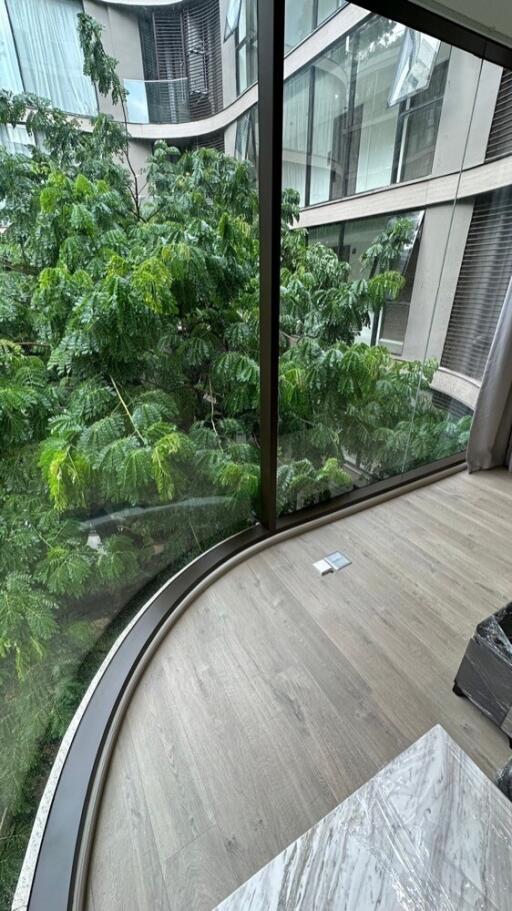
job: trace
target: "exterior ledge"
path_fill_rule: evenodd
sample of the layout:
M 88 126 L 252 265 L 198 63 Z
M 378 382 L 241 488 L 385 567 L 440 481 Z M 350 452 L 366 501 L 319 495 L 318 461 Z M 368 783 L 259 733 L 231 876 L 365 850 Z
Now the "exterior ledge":
M 466 406 L 474 410 L 480 389 L 480 381 L 459 373 L 440 367 L 436 372 L 432 381 L 431 388 L 436 391 L 450 396 Z

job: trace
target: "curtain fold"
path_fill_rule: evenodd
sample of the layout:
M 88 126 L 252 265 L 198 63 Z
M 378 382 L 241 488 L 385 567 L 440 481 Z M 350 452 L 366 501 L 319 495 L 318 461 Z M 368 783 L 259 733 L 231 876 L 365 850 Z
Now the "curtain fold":
M 343 128 L 343 116 L 347 114 L 350 83 L 351 48 L 344 47 L 329 52 L 318 61 L 315 67 L 315 88 L 313 116 L 310 199 L 309 205 L 329 200 L 331 184 L 331 169 L 337 167 L 341 171 L 342 164 L 339 159 L 343 146 L 341 135 Z
M 301 205 L 304 205 L 307 149 L 307 130 L 309 111 L 309 84 L 310 74 L 308 69 L 290 79 L 284 84 L 283 126 L 283 170 L 282 174 L 283 188 L 293 188 L 299 192 Z
M 500 316 L 484 373 L 475 411 L 467 452 L 467 463 L 470 471 L 484 470 L 504 465 L 512 471 L 512 281 L 508 289 Z
M 17 49 L 25 90 L 49 99 L 57 106 L 70 113 L 87 115 L 97 113 L 97 103 L 94 88 L 90 80 L 82 74 L 83 58 L 77 32 L 77 15 L 82 9 L 81 3 L 76 0 L 8 0 L 8 6 Z

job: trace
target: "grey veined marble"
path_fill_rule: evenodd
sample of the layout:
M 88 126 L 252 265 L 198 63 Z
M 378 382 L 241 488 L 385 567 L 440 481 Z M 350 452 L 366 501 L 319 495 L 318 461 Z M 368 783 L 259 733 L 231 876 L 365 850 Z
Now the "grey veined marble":
M 512 911 L 512 804 L 505 798 L 439 725 L 435 727 L 249 880 L 218 907 L 217 911 L 376 911 L 492 911 Z

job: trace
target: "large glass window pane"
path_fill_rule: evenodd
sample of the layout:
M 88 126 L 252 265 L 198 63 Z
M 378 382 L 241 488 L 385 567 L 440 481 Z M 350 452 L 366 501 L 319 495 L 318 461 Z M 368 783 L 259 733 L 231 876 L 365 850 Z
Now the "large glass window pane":
M 128 93 L 127 101 L 126 105 L 127 109 L 128 121 L 132 123 L 149 123 L 148 99 L 146 90 L 148 85 L 151 93 L 151 83 L 146 83 L 144 80 L 124 79 L 124 86 Z
M 67 111 L 78 114 L 94 114 L 97 110 L 96 96 L 91 81 L 82 73 L 83 57 L 79 44 L 77 32 L 77 14 L 82 11 L 82 4 L 75 0 L 9 0 L 8 5 L 22 72 L 25 90 L 49 99 L 56 105 Z
M 463 451 L 469 434 L 473 390 L 451 365 L 475 359 L 479 342 L 490 344 L 492 322 L 479 315 L 473 326 L 474 300 L 490 301 L 485 278 L 503 266 L 503 281 L 496 296 L 502 299 L 510 271 L 506 234 L 510 204 L 504 197 L 473 204 L 472 199 L 450 199 L 421 211 L 373 213 L 376 199 L 385 206 L 385 194 L 367 194 L 349 204 L 362 214 L 355 220 L 296 231 L 289 199 L 285 201 L 289 224 L 282 237 L 278 491 L 280 512 L 289 512 L 385 478 L 403 476 L 408 470 Z M 432 171 L 441 174 L 449 161 L 456 167 L 474 167 L 478 141 L 480 161 L 484 162 L 490 120 L 484 102 L 499 84 L 497 69 L 483 67 L 471 57 L 439 45 L 428 80 L 421 80 L 394 105 L 387 104 L 400 60 L 404 27 L 386 19 L 371 17 L 311 65 L 313 107 L 310 111 L 310 151 L 306 184 L 311 204 L 387 186 Z M 488 258 L 490 222 L 498 253 Z M 336 124 L 338 147 L 330 141 L 329 124 Z M 303 224 L 312 224 L 315 208 L 303 215 Z M 450 130 L 446 115 L 449 111 L 457 127 Z M 461 150 L 468 148 L 471 158 L 464 162 Z M 478 250 L 477 225 L 483 240 Z M 469 345 L 462 329 L 468 327 Z
M 360 192 L 388 185 L 392 180 L 398 113 L 397 107 L 388 107 L 389 88 L 393 80 L 400 54 L 403 27 L 386 19 L 374 19 L 357 33 L 356 57 L 357 65 L 353 119 L 351 126 L 351 143 L 357 146 L 357 173 L 354 192 Z
M 378 342 L 390 348 L 394 354 L 401 353 L 407 325 L 410 303 L 413 290 L 422 216 L 422 212 L 408 212 L 401 216 L 410 222 L 411 230 L 405 240 L 391 265 L 404 277 L 404 284 L 395 298 L 386 300 L 380 312 L 376 314 L 370 313 L 367 323 L 358 335 L 356 340 L 369 344 Z M 397 221 L 397 217 L 384 215 L 364 218 L 335 225 L 315 228 L 308 232 L 310 243 L 315 242 L 321 243 L 329 247 L 350 266 L 351 280 L 365 279 L 367 271 L 362 258 L 372 243 Z
M 441 46 L 428 88 L 409 99 L 403 104 L 400 112 L 398 133 L 399 139 L 397 181 L 413 179 L 427 175 L 432 171 L 439 124 L 444 96 L 449 60 L 449 49 L 447 45 Z
M 23 91 L 23 84 L 13 37 L 6 4 L 6 0 L 0 0 L 0 86 L 4 89 L 18 93 Z
M 255 523 L 259 495 L 259 349 L 258 194 L 252 166 L 221 153 L 224 135 L 172 144 L 130 143 L 130 166 L 105 139 L 73 125 L 43 137 L 36 156 L 13 155 L 27 136 L 21 127 L 0 129 L 0 193 L 2 212 L 0 272 L 0 744 L 0 905 L 8 908 L 41 793 L 61 739 L 87 687 L 109 649 L 150 595 L 186 564 L 223 539 Z M 252 109 L 239 144 L 245 156 L 255 152 L 256 111 Z M 53 70 L 42 73 L 50 88 L 63 60 L 49 43 L 37 61 L 42 67 L 50 54 Z M 42 18 L 36 10 L 25 49 L 43 35 Z M 64 49 L 72 46 L 71 26 L 61 34 Z M 18 21 L 29 5 L 17 2 Z
M 338 198 L 353 191 L 357 169 L 357 160 L 353 154 L 357 147 L 351 144 L 351 134 L 349 110 L 352 62 L 351 53 L 352 42 L 347 41 L 321 57 L 312 67 L 314 82 L 314 93 L 310 189 L 309 204 L 320 202 L 333 198 Z
M 224 34 L 224 41 L 226 41 L 236 30 L 239 26 L 242 7 L 244 0 L 229 0 L 226 15 Z
M 285 0 L 285 51 L 290 51 L 310 34 L 314 27 L 313 16 L 314 0 Z
M 304 205 L 305 195 L 309 100 L 310 96 L 310 70 L 306 70 L 286 81 L 284 91 L 283 134 L 283 187 L 297 190 L 300 196 L 300 204 Z
M 317 21 L 317 25 L 319 25 L 323 22 L 338 9 L 346 5 L 346 0 L 318 0 Z
M 247 46 L 245 43 L 237 50 L 238 80 L 238 93 L 244 92 L 248 85 L 247 56 Z
M 241 10 L 239 24 L 236 34 L 237 95 L 241 93 L 256 82 L 257 74 L 257 6 L 255 0 L 243 0 Z
M 247 161 L 251 163 L 254 169 L 254 175 L 256 178 L 258 161 L 258 111 L 257 107 L 253 107 L 247 112 L 237 121 L 235 141 L 235 158 Z
M 431 75 L 426 88 L 420 90 L 416 81 L 416 90 L 399 104 L 389 105 L 389 94 L 400 67 L 405 28 L 387 20 L 373 17 L 341 40 L 331 49 L 311 63 L 314 102 L 309 111 L 311 121 L 310 146 L 306 184 L 308 190 L 306 204 L 310 205 L 386 186 L 392 183 L 425 175 L 432 171 L 447 74 L 449 48 L 442 44 L 432 59 Z

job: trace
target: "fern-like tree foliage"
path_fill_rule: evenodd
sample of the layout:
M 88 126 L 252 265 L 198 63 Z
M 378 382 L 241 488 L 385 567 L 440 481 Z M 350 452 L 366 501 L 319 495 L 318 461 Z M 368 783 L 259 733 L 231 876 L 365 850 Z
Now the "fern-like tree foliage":
M 163 571 L 174 570 L 215 541 L 252 520 L 259 484 L 258 198 L 251 166 L 209 149 L 185 153 L 157 142 L 141 189 L 130 167 L 126 128 L 99 114 L 88 132 L 46 100 L 1 91 L 0 123 L 25 126 L 33 144 L 25 156 L 0 149 L 0 193 L 3 229 L 0 235 L 0 684 L 2 698 L 0 796 L 3 841 L 12 807 L 41 738 L 61 734 L 76 696 L 72 683 L 75 666 L 136 588 Z M 299 200 L 292 190 L 283 194 L 280 389 L 279 509 L 290 510 L 349 488 L 356 479 L 379 478 L 464 447 L 468 421 L 450 422 L 431 402 L 430 383 L 436 365 L 398 362 L 382 347 L 370 347 L 355 341 L 372 316 L 399 294 L 403 280 L 394 267 L 412 226 L 400 218 L 378 237 L 364 258 L 365 277 L 353 281 L 348 265 L 295 227 Z M 112 59 L 102 51 L 100 27 L 87 16 L 79 17 L 86 72 L 117 105 L 126 100 Z

